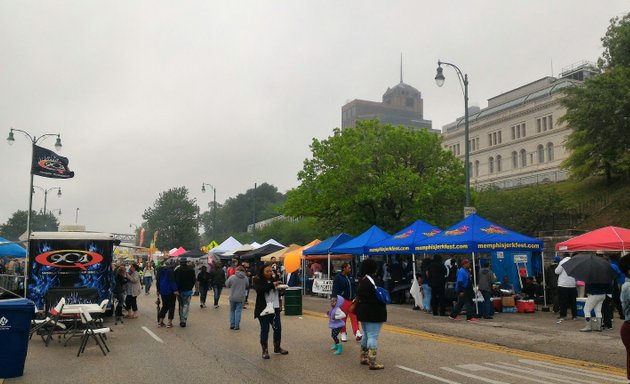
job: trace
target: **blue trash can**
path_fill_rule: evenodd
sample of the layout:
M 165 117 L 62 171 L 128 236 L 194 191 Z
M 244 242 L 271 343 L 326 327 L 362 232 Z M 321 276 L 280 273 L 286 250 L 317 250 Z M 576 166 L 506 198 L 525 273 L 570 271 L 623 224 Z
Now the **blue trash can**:
M 31 322 L 34 316 L 34 303 L 26 299 L 9 299 L 7 300 L 0 300 L 0 346 L 0 378 L 9 378 L 22 376 L 27 352 Z

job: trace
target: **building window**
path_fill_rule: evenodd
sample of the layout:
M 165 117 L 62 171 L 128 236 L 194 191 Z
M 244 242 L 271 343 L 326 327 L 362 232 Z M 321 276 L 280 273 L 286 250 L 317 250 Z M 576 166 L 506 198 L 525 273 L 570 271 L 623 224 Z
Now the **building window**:
M 496 158 L 496 169 L 497 173 L 502 171 L 502 159 L 501 155 L 497 155 Z
M 477 161 L 475 161 L 475 166 L 474 171 L 475 169 L 475 174 L 478 178 L 479 174 L 479 169 L 480 163 L 477 159 Z
M 542 118 L 542 128 L 543 132 L 546 131 L 547 131 L 547 120 L 546 118 Z
M 495 158 L 491 157 L 489 159 L 489 173 L 492 174 L 494 173 L 494 159 Z
M 526 137 L 526 124 L 524 123 L 521 124 L 522 137 Z
M 511 128 L 511 136 L 512 140 L 515 140 L 516 138 L 516 128 L 517 127 L 513 126 Z
M 521 167 L 526 167 L 527 163 L 527 153 L 525 149 L 521 149 L 520 153 L 520 157 Z
M 456 146 L 456 152 L 458 156 L 461 154 L 460 148 L 460 144 L 458 143 Z
M 544 154 L 545 150 L 544 147 L 541 143 L 541 145 L 538 145 L 537 149 L 538 157 L 538 163 L 544 163 L 545 153 Z
M 414 107 L 414 99 L 412 98 L 406 98 L 406 107 Z
M 501 131 L 498 131 L 498 143 L 501 144 L 502 142 L 502 136 Z
M 488 134 L 488 146 L 492 146 L 492 134 L 490 134 L 492 133 Z
M 548 144 L 547 142 L 547 159 L 549 162 L 554 160 L 554 147 L 553 143 L 549 142 Z
M 516 127 L 516 131 L 517 137 L 515 138 L 519 139 L 521 136 L 521 132 L 520 127 L 518 124 Z
M 479 149 L 480 149 L 480 144 L 478 136 L 475 140 L 476 142 L 476 148 Z
M 541 118 L 538 118 L 537 121 L 537 125 L 536 132 L 539 133 L 541 132 L 541 127 L 542 121 L 541 123 Z
M 550 115 L 547 117 L 548 121 L 548 128 L 550 131 L 553 127 L 553 120 L 551 115 Z
M 512 168 L 514 169 L 518 168 L 518 156 L 516 151 L 513 151 L 512 154 Z

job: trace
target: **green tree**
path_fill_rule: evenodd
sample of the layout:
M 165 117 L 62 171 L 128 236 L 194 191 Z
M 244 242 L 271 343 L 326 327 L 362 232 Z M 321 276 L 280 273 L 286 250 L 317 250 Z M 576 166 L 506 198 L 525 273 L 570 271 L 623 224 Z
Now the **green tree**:
M 277 208 L 285 199 L 284 195 L 278 191 L 276 187 L 267 183 L 259 184 L 254 192 L 254 188 L 248 189 L 244 194 L 240 194 L 233 198 L 228 198 L 217 212 L 217 220 L 220 224 L 217 237 L 222 240 L 235 233 L 241 233 L 247 231 L 247 226 L 253 223 L 255 218 L 256 222 L 280 215 Z M 254 217 L 254 205 L 256 213 Z
M 269 225 L 257 230 L 257 237 L 261 239 L 268 239 L 272 238 L 287 246 L 293 243 L 302 245 L 306 244 L 315 239 L 322 237 L 319 233 L 318 227 L 313 217 L 295 221 L 281 220 L 274 222 Z
M 563 162 L 563 166 L 569 169 L 574 178 L 581 179 L 593 175 L 604 175 L 609 185 L 616 174 L 630 179 L 630 122 L 628 118 L 630 114 L 630 16 L 626 15 L 622 18 L 612 19 L 610 27 L 602 40 L 605 50 L 599 64 L 603 73 L 586 80 L 582 86 L 572 87 L 566 91 L 567 97 L 561 102 L 567 109 L 567 113 L 559 120 L 566 122 L 573 130 L 567 141 L 567 147 L 570 151 L 569 157 Z
M 0 234 L 7 239 L 13 241 L 17 241 L 21 235 L 26 232 L 27 222 L 27 211 L 17 210 L 4 224 L 0 225 Z M 31 231 L 58 231 L 59 222 L 52 212 L 48 212 L 45 214 L 32 211 L 31 216 Z
M 507 190 L 492 189 L 479 192 L 477 196 L 476 206 L 478 214 L 486 218 L 514 231 L 535 235 L 537 231 L 553 229 L 554 215 L 565 213 L 565 203 L 563 197 L 553 185 L 537 185 L 529 187 Z
M 286 214 L 295 217 L 312 217 L 316 218 L 325 235 L 343 231 L 358 234 L 374 224 L 389 232 L 401 229 L 405 225 L 419 218 L 440 226 L 451 224 L 460 216 L 464 198 L 463 165 L 452 153 L 441 148 L 441 137 L 426 131 L 381 124 L 377 121 L 359 121 L 356 128 L 336 129 L 331 137 L 324 140 L 313 139 L 311 146 L 312 158 L 305 160 L 303 169 L 297 174 L 301 185 L 288 192 L 284 209 Z
M 179 187 L 160 193 L 152 208 L 147 208 L 142 216 L 146 223 L 146 229 L 145 233 L 153 234 L 155 230 L 158 230 L 158 235 L 156 247 L 159 249 L 166 250 L 181 246 L 187 249 L 192 249 L 199 246 L 199 240 L 197 232 L 198 220 L 198 207 L 195 200 L 188 197 L 188 189 L 184 187 Z M 145 236 L 145 244 L 149 242 L 150 238 Z

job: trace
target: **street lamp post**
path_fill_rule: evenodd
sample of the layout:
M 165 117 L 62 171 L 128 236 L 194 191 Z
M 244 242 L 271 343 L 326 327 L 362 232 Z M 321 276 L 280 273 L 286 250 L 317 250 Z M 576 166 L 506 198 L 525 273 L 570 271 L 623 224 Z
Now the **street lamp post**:
M 464 117 L 465 121 L 464 139 L 465 157 L 464 172 L 465 170 L 465 202 L 464 215 L 466 216 L 475 210 L 471 206 L 470 181 L 469 145 L 469 126 L 468 103 L 468 79 L 467 74 L 463 74 L 461 70 L 456 65 L 438 60 L 437 72 L 435 78 L 436 83 L 440 88 L 444 84 L 445 78 L 443 74 L 443 70 L 442 65 L 450 66 L 455 69 L 460 79 L 464 85 L 464 91 L 465 113 Z
M 59 187 L 53 187 L 46 189 L 43 188 L 35 185 L 33 185 L 33 188 L 37 188 L 38 189 L 44 192 L 44 200 L 43 213 L 45 216 L 47 209 L 47 196 L 48 192 L 53 190 L 57 190 L 57 196 L 60 197 L 62 196 L 61 188 Z M 33 193 L 34 193 L 34 189 L 33 189 Z
M 212 240 L 215 240 L 216 228 L 216 214 L 217 210 L 216 197 L 216 188 L 210 184 L 208 183 L 203 183 L 202 181 L 202 187 L 201 189 L 204 194 L 206 190 L 205 186 L 209 186 L 213 191 L 213 217 L 212 222 L 213 220 L 212 227 Z
M 22 133 L 25 136 L 31 141 L 32 145 L 31 160 L 33 157 L 35 144 L 49 136 L 57 136 L 57 138 L 54 147 L 58 152 L 62 147 L 62 142 L 61 144 L 60 134 L 52 133 L 43 134 L 38 137 L 30 134 L 23 130 L 11 128 L 7 139 L 7 143 L 12 146 L 15 141 L 14 132 Z M 32 172 L 30 172 L 29 201 L 27 216 L 27 220 L 26 229 L 27 241 L 30 241 L 31 227 L 31 219 L 33 188 L 33 182 L 34 176 Z M 28 261 L 24 270 L 24 292 L 25 298 L 28 284 L 27 278 L 28 274 Z M 26 246 L 26 259 L 28 260 L 30 247 Z
M 44 134 L 38 137 L 30 134 L 23 130 L 11 128 L 9 134 L 7 138 L 7 143 L 12 146 L 15 141 L 14 132 L 18 132 L 23 134 L 25 136 L 30 140 L 32 144 L 32 148 L 31 159 L 32 159 L 35 145 L 40 141 L 50 136 L 56 136 L 57 138 L 54 146 L 57 151 L 61 150 L 62 146 L 60 135 L 61 134 L 51 133 Z M 27 214 L 27 239 L 30 239 L 30 234 L 31 230 L 30 228 L 32 205 L 33 177 L 32 171 L 30 175 L 29 198 L 29 206 Z
M 78 224 L 78 217 L 79 213 L 79 209 L 77 206 L 75 214 L 75 224 Z

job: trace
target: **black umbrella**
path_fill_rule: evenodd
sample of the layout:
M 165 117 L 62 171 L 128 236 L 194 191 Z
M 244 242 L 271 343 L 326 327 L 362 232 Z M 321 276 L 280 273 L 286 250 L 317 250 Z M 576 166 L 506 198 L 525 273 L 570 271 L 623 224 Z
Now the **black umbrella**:
M 568 275 L 578 280 L 584 281 L 587 284 L 610 284 L 615 279 L 617 274 L 608 261 L 601 257 L 595 254 L 590 253 L 588 254 L 579 254 L 572 256 L 569 260 L 562 264 L 562 266 Z

